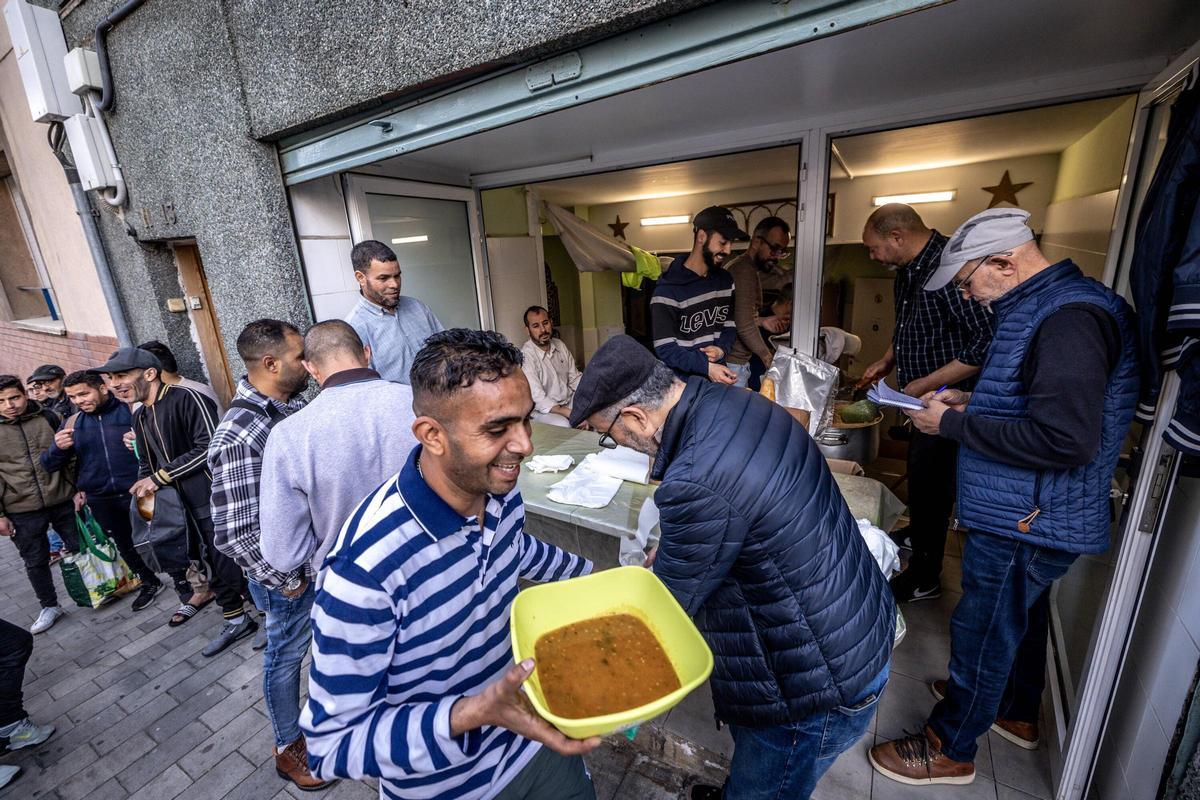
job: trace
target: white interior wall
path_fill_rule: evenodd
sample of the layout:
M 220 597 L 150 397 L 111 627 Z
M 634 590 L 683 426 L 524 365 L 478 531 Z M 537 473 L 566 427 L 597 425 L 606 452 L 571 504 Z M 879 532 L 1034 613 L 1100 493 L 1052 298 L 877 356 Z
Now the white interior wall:
M 1094 788 L 1100 800 L 1139 800 L 1156 796 L 1171 741 L 1200 658 L 1200 524 L 1200 479 L 1180 478 L 1172 497 L 1147 581 L 1145 595 L 1133 627 L 1133 637 L 1110 717 L 1110 722 L 1100 750 Z
M 1041 250 L 1052 263 L 1069 257 L 1088 275 L 1098 280 L 1103 278 L 1118 192 L 1114 190 L 1052 203 L 1046 209 L 1040 244 Z
M 529 306 L 542 301 L 541 294 L 537 291 L 544 282 L 541 261 L 537 256 L 535 239 L 528 236 L 512 236 L 508 237 L 486 237 L 492 304 L 496 330 L 518 346 L 529 337 L 522 321 L 524 312 Z
M 350 261 L 350 254 L 353 244 L 340 182 L 336 175 L 318 179 L 289 188 L 303 268 L 312 300 L 314 316 L 316 322 L 344 317 L 357 301 L 359 294 Z
M 955 200 L 945 202 L 920 204 L 915 207 L 927 225 L 948 235 L 969 217 L 987 208 L 993 196 L 980 187 L 998 185 L 1004 172 L 1008 169 L 1012 183 L 1033 182 L 1017 194 L 1020 207 L 1031 212 L 1030 225 L 1039 232 L 1045 223 L 1045 211 L 1053 194 L 1059 159 L 1058 153 L 982 162 L 938 169 L 830 180 L 830 192 L 835 194 L 834 231 L 827 243 L 836 244 L 860 242 L 864 223 L 873 210 L 872 196 L 947 190 L 956 190 Z

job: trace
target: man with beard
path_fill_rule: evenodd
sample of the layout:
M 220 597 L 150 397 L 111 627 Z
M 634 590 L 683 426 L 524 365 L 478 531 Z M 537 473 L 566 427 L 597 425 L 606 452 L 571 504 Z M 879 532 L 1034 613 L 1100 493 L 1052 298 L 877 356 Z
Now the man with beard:
M 266 647 L 263 664 L 263 691 L 275 738 L 274 754 L 277 773 L 305 791 L 318 789 L 326 785 L 309 774 L 305 742 L 299 728 L 300 684 L 301 665 L 311 636 L 309 618 L 313 597 L 309 572 L 302 568 L 289 574 L 276 570 L 264 559 L 260 547 L 259 514 L 260 475 L 267 439 L 276 423 L 302 408 L 305 402 L 298 396 L 310 381 L 302 363 L 303 338 L 292 324 L 270 318 L 248 323 L 237 339 L 237 350 L 247 368 L 228 411 L 214 433 L 208 449 L 208 464 L 213 477 L 211 504 L 215 547 L 243 568 L 254 603 L 266 616 Z
M 444 328 L 429 308 L 418 299 L 401 295 L 401 270 L 396 254 L 388 246 L 377 240 L 366 240 L 355 245 L 351 252 L 351 261 L 360 290 L 360 299 L 345 319 L 357 332 L 364 345 L 370 348 L 372 354 L 370 366 L 386 380 L 408 384 L 410 367 L 415 354 L 430 335 Z
M 924 291 L 931 274 L 936 270 L 948 237 L 927 227 L 911 206 L 890 203 L 875 210 L 865 224 L 862 240 L 873 260 L 895 271 L 895 325 L 891 345 L 884 357 L 866 368 L 859 386 L 882 379 L 896 368 L 899 388 L 915 397 L 946 387 L 970 390 L 992 339 L 992 320 L 981 305 L 969 301 L 947 285 L 933 291 Z M 909 525 L 891 535 L 898 545 L 913 548 L 907 569 L 890 581 L 897 603 L 935 599 L 941 596 L 940 578 L 948 527 L 954 504 L 958 443 L 915 430 L 908 445 L 907 460 Z
M 733 384 L 738 376 L 724 364 L 737 336 L 732 310 L 734 280 L 722 267 L 731 252 L 731 242 L 748 240 L 727 208 L 715 206 L 702 210 L 693 220 L 694 234 L 692 251 L 674 261 L 659 279 L 651 301 L 651 325 L 654 349 L 658 356 L 680 376 L 698 375 L 720 383 Z
M 581 377 L 573 356 L 562 341 L 553 337 L 553 325 L 548 310 L 539 306 L 532 306 L 524 313 L 524 322 L 530 338 L 522 345 L 521 350 L 524 361 L 522 367 L 528 380 L 535 405 L 534 420 L 543 423 L 567 428 L 573 396 Z
M 27 382 L 30 388 L 40 392 L 40 401 L 41 405 L 59 415 L 60 419 L 65 419 L 77 410 L 64 392 L 64 384 L 65 370 L 60 366 L 52 364 L 47 364 L 37 367 L 29 377 Z
M 131 607 L 134 612 L 147 608 L 162 588 L 162 583 L 137 552 L 132 541 L 129 489 L 138 479 L 138 459 L 125 445 L 122 437 L 132 429 L 132 415 L 128 406 L 112 396 L 99 375 L 91 371 L 76 371 L 63 380 L 64 393 L 80 411 L 67 418 L 55 435 L 52 445 L 41 456 L 42 467 L 49 473 L 74 466 L 76 470 L 77 503 L 86 503 L 97 523 L 114 542 L 123 559 L 140 579 L 141 588 Z
M 138 348 L 122 348 L 114 352 L 109 361 L 94 371 L 108 375 L 110 389 L 122 402 L 143 404 L 132 414 L 139 459 L 139 479 L 128 492 L 138 498 L 152 497 L 161 487 L 172 486 L 177 492 L 185 513 L 189 549 L 194 559 L 202 557 L 209 567 L 212 593 L 193 593 L 184 572 L 171 573 L 182 604 L 168 622 L 172 628 L 184 624 L 215 596 L 224 613 L 225 623 L 215 639 L 201 651 L 204 656 L 216 655 L 236 640 L 253 634 L 259 625 L 244 611 L 245 579 L 238 565 L 214 548 L 211 508 L 212 480 L 207 463 L 207 451 L 218 419 L 214 402 L 190 387 L 162 383 L 158 359 L 151 352 Z
M 495 332 L 454 329 L 431 336 L 412 364 L 417 443 L 401 471 L 369 494 L 349 518 L 318 577 L 310 697 L 302 717 L 316 774 L 322 777 L 379 777 L 381 797 L 417 797 L 433 800 L 542 798 L 589 800 L 596 796 L 580 755 L 596 747 L 600 739 L 570 740 L 531 711 L 520 687 L 533 671 L 533 659 L 512 665 L 508 614 L 521 579 L 541 581 L 570 578 L 590 572 L 591 562 L 535 539 L 524 530 L 524 506 L 516 487 L 522 460 L 531 454 L 530 419 L 534 406 L 518 350 Z
M 736 800 L 807 797 L 837 756 L 865 734 L 888 677 L 895 618 L 894 602 L 822 455 L 805 429 L 780 406 L 755 393 L 691 377 L 685 383 L 629 336 L 617 336 L 599 347 L 581 381 L 570 421 L 602 431 L 601 446 L 628 446 L 653 458 L 652 478 L 661 481 L 653 497 L 660 511 L 661 542 L 650 560 L 654 571 L 697 625 L 713 652 L 712 694 L 717 718 L 730 725 L 735 747 L 724 794 L 716 787 L 693 787 L 692 797 Z
M 727 270 L 733 278 L 735 289 L 733 312 L 736 329 L 736 338 L 727 359 L 727 367 L 737 375 L 736 386 L 747 387 L 751 374 L 751 359 L 756 356 L 768 368 L 772 365 L 773 354 L 760 329 L 764 329 L 772 334 L 785 333 L 790 325 L 790 317 L 779 315 L 760 317 L 759 313 L 764 305 L 761 276 L 777 268 L 780 259 L 786 255 L 790 237 L 790 227 L 782 218 L 772 216 L 764 219 L 756 225 L 749 245 L 744 253 L 730 262 Z

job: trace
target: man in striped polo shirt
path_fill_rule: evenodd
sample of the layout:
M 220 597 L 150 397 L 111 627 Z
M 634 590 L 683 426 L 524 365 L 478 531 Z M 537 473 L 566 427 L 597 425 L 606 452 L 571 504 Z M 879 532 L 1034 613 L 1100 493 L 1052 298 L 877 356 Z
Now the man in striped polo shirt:
M 549 800 L 593 800 L 595 795 L 581 755 L 598 745 L 600 740 L 571 741 L 533 713 L 523 701 L 519 685 L 533 672 L 533 660 L 512 665 L 508 615 L 521 578 L 539 581 L 564 579 L 590 573 L 590 562 L 535 539 L 523 530 L 524 508 L 516 487 L 521 461 L 531 453 L 530 420 L 534 407 L 518 350 L 497 333 L 456 329 L 433 334 L 416 356 L 410 373 L 418 444 L 399 473 L 367 496 L 348 519 L 318 575 L 309 699 L 301 718 L 314 774 L 323 779 L 379 777 L 382 798 L 455 800 L 537 798 Z

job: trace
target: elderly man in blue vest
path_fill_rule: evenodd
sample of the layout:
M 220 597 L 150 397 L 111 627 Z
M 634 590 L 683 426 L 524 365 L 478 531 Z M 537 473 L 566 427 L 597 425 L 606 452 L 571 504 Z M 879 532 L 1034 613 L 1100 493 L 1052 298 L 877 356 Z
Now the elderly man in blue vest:
M 877 772 L 905 784 L 971 784 L 978 738 L 991 728 L 1008 741 L 1030 750 L 1038 747 L 1038 709 L 1044 685 L 1049 589 L 1081 554 L 1104 552 L 1109 547 L 1111 477 L 1134 410 L 1139 387 L 1133 314 L 1124 300 L 1066 260 L 1051 264 L 1040 251 L 1027 224 L 1029 212 L 1008 208 L 987 210 L 969 219 L 952 237 L 925 289 L 933 292 L 953 279 L 955 288 L 997 314 L 995 335 L 973 393 L 946 391 L 924 395 L 927 407 L 910 414 L 918 430 L 958 441 L 958 516 L 970 529 L 962 554 L 962 597 L 952 617 L 949 679 L 930 683 L 937 702 L 922 732 L 872 747 L 869 758 Z

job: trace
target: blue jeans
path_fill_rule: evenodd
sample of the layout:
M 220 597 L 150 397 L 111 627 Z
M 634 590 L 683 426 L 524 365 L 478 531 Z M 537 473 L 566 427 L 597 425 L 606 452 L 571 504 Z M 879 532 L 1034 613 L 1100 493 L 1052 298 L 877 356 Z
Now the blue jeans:
M 1044 683 L 1048 593 L 1053 582 L 1065 574 L 1078 555 L 973 530 L 967 537 L 962 559 L 962 596 L 952 616 L 949 681 L 945 699 L 935 705 L 928 723 L 942 742 L 942 752 L 954 761 L 973 762 L 978 740 L 998 717 L 1034 723 Z
M 852 704 L 816 714 L 796 722 L 765 728 L 752 728 L 730 725 L 735 746 L 729 776 L 724 787 L 723 800 L 806 800 L 837 757 L 852 746 L 867 732 L 877 704 L 889 677 L 889 668 L 885 668 L 871 683 L 861 698 Z
M 726 363 L 726 367 L 736 375 L 737 379 L 733 385 L 738 387 L 747 388 L 751 375 L 751 364 L 742 364 Z
M 311 581 L 299 598 L 287 599 L 280 590 L 267 588 L 250 579 L 248 586 L 255 605 L 266 614 L 267 644 L 263 657 L 263 690 L 268 713 L 274 732 L 276 748 L 283 749 L 302 736 L 299 725 L 301 664 L 310 644 L 312 635 L 310 615 L 316 591 Z
M 63 539 L 59 535 L 52 527 L 48 532 L 49 545 L 51 552 L 61 552 L 65 547 Z

